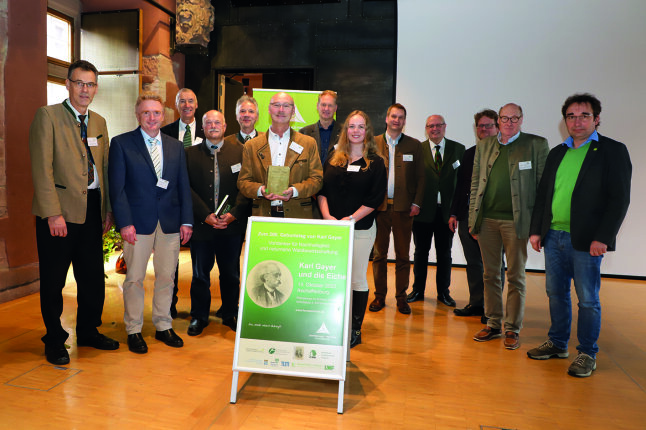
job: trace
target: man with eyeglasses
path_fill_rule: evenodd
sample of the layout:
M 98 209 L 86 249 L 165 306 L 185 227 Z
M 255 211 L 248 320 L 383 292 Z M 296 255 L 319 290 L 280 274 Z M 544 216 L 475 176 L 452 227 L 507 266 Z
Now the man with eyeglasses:
M 225 142 L 230 143 L 238 143 L 243 145 L 248 141 L 259 135 L 259 132 L 255 129 L 255 125 L 258 119 L 258 103 L 254 98 L 245 94 L 238 99 L 236 103 L 236 119 L 240 127 L 240 132 L 225 137 Z
M 486 325 L 486 317 L 484 317 L 484 289 L 482 256 L 478 242 L 470 235 L 468 227 L 468 213 L 471 182 L 476 146 L 474 145 L 466 150 L 462 159 L 450 213 L 452 214 L 449 220 L 449 227 L 454 233 L 457 228 L 466 262 L 466 271 L 469 290 L 469 302 L 463 309 L 454 309 L 454 314 L 458 316 L 480 316 L 482 323 Z M 497 113 L 490 109 L 484 109 L 474 115 L 477 141 L 478 142 L 488 137 L 497 135 L 499 131 L 497 123 L 498 119 Z M 501 269 L 501 285 L 504 286 L 504 260 Z
M 465 149 L 464 145 L 445 138 L 446 123 L 442 115 L 432 115 L 427 118 L 425 131 L 428 139 L 421 144 L 425 175 L 425 186 L 423 202 L 419 214 L 414 217 L 412 228 L 413 239 L 415 246 L 413 270 L 414 278 L 412 291 L 407 297 L 407 303 L 424 300 L 424 296 L 428 269 L 428 259 L 432 240 L 434 236 L 437 261 L 436 270 L 436 289 L 438 302 L 450 307 L 456 307 L 456 302 L 450 295 L 451 270 L 452 260 L 451 253 L 453 234 L 448 223 L 460 165 Z
M 271 97 L 268 109 L 271 119 L 271 125 L 266 133 L 250 140 L 244 145 L 241 170 L 237 182 L 239 190 L 245 197 L 253 199 L 252 215 L 294 218 L 312 218 L 312 196 L 319 191 L 322 185 L 322 167 L 315 140 L 291 129 L 290 124 L 294 111 L 294 100 L 288 93 L 280 92 Z M 289 167 L 288 187 L 281 192 L 274 193 L 267 190 L 268 171 L 270 166 L 280 166 Z
M 194 228 L 190 246 L 193 271 L 190 294 L 191 298 L 191 315 L 192 319 L 187 332 L 189 336 L 199 335 L 208 324 L 211 300 L 210 285 L 211 272 L 217 258 L 222 306 L 219 311 L 224 325 L 235 331 L 237 324 L 238 301 L 240 282 L 240 259 L 244 230 L 244 221 L 247 217 L 250 201 L 239 193 L 236 185 L 241 166 L 243 144 L 236 141 L 227 141 L 224 137 L 226 126 L 225 117 L 215 109 L 204 113 L 202 121 L 206 137 L 205 141 L 186 150 L 186 157 L 193 204 Z M 220 213 L 216 213 L 221 203 L 225 205 Z
M 500 109 L 498 118 L 499 132 L 497 136 L 488 137 L 477 143 L 472 177 L 469 213 L 469 231 L 479 242 L 484 268 L 484 305 L 488 324 L 473 337 L 475 341 L 483 342 L 502 337 L 503 327 L 505 332 L 504 347 L 513 351 L 520 346 L 519 335 L 523 322 L 526 289 L 525 270 L 530 221 L 537 189 L 549 149 L 547 140 L 539 136 L 521 132 L 523 117 L 522 107 L 510 102 Z M 505 315 L 503 312 L 503 289 L 501 275 L 503 247 L 507 258 L 507 270 L 508 286 Z
M 601 329 L 600 278 L 600 267 L 604 254 L 615 250 L 616 237 L 629 207 L 632 166 L 628 151 L 624 144 L 601 135 L 597 131 L 600 121 L 601 103 L 595 96 L 586 93 L 569 96 L 561 108 L 569 136 L 565 142 L 550 150 L 539 187 L 530 227 L 530 244 L 539 253 L 542 246 L 545 251 L 545 281 L 550 310 L 551 324 L 546 342 L 526 352 L 530 358 L 541 360 L 552 358 L 567 358 L 572 316 L 571 291 L 572 279 L 578 297 L 577 356 L 568 369 L 568 374 L 577 377 L 589 377 L 596 368 L 597 342 Z
M 339 122 L 335 121 L 334 116 L 337 110 L 337 93 L 330 90 L 325 90 L 319 95 L 316 107 L 319 115 L 319 122 L 306 126 L 300 129 L 300 133 L 313 137 L 316 141 L 321 159 L 321 163 L 324 164 L 328 154 L 337 143 L 342 130 L 342 126 Z
M 87 61 L 79 60 L 70 65 L 66 82 L 69 97 L 60 104 L 38 108 L 30 128 L 29 143 L 34 191 L 32 212 L 36 217 L 36 235 L 39 260 L 41 312 L 47 333 L 42 337 L 47 361 L 55 365 L 69 364 L 70 359 L 65 344 L 69 334 L 62 326 L 63 298 L 62 293 L 69 267 L 73 264 L 77 290 L 76 342 L 78 347 L 87 346 L 102 350 L 116 350 L 120 346 L 118 342 L 99 333 L 105 296 L 102 236 L 114 224 L 108 197 L 107 176 L 109 139 L 105 119 L 88 108 L 97 92 L 98 69 Z
M 182 88 L 176 93 L 175 105 L 177 110 L 180 115 L 179 119 L 161 128 L 161 132 L 181 141 L 185 148 L 200 144 L 205 137 L 203 129 L 199 121 L 195 118 L 195 114 L 198 107 L 197 97 L 193 91 L 187 88 Z M 177 318 L 178 288 L 179 270 L 179 260 L 175 272 L 173 295 L 171 307 L 171 314 L 172 318 Z

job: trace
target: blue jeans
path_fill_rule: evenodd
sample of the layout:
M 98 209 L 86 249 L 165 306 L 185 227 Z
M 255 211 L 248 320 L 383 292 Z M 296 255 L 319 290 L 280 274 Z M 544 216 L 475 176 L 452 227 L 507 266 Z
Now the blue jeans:
M 574 280 L 574 284 L 579 303 L 577 335 L 579 343 L 577 350 L 595 358 L 598 351 L 597 341 L 600 333 L 601 321 L 601 307 L 599 298 L 600 280 L 600 268 L 602 256 L 594 257 L 587 251 L 578 251 L 573 249 L 569 232 L 549 230 L 544 240 L 546 284 L 546 290 L 549 300 L 551 324 L 548 336 L 557 348 L 567 349 L 571 328 L 572 315 L 571 294 L 571 281 Z

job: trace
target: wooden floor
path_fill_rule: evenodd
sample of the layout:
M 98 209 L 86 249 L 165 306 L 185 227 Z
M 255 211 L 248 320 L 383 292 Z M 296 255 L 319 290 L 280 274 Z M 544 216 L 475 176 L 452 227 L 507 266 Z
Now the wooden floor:
M 41 337 L 44 333 L 37 294 L 0 305 L 0 429 L 23 429 L 401 429 L 646 429 L 646 282 L 602 280 L 603 319 L 597 370 L 591 378 L 577 379 L 565 374 L 570 360 L 530 361 L 525 352 L 545 340 L 549 318 L 542 274 L 529 274 L 526 312 L 520 350 L 504 350 L 501 339 L 479 344 L 471 338 L 481 327 L 479 318 L 459 318 L 429 295 L 423 303 L 414 303 L 412 316 L 398 314 L 391 294 L 385 309 L 378 313 L 367 312 L 363 333 L 364 344 L 353 349 L 347 371 L 343 414 L 336 414 L 338 382 L 255 374 L 241 374 L 237 404 L 229 404 L 235 334 L 213 316 L 201 337 L 186 336 L 189 319 L 190 255 L 184 249 L 181 256 L 179 317 L 173 327 L 183 338 L 186 346 L 176 350 L 154 340 L 154 329 L 150 320 L 151 277 L 146 281 L 147 291 L 144 336 L 150 348 L 147 355 L 136 355 L 127 350 L 120 285 L 124 277 L 109 270 L 102 332 L 122 343 L 120 350 L 107 352 L 75 346 L 75 285 L 72 280 L 65 289 L 64 327 L 72 334 L 68 341 L 71 365 L 57 368 L 46 363 Z M 453 270 L 452 295 L 462 307 L 468 296 L 464 269 Z M 571 342 L 570 357 L 576 356 L 575 342 Z M 213 309 L 220 305 L 216 287 Z M 435 267 L 429 267 L 429 279 L 434 279 Z M 391 279 L 395 267 L 389 267 Z

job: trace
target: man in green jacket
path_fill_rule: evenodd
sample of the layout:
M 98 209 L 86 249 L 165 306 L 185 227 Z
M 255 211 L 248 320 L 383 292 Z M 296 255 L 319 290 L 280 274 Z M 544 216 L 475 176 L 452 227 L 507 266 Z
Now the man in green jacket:
M 484 294 L 485 314 L 488 319 L 487 326 L 474 336 L 474 340 L 482 342 L 501 337 L 504 316 L 505 348 L 512 350 L 519 348 L 519 333 L 523 322 L 525 295 L 525 269 L 530 222 L 536 194 L 549 148 L 546 138 L 520 132 L 523 120 L 522 107 L 510 102 L 500 109 L 498 122 L 500 131 L 497 136 L 488 137 L 477 144 L 471 185 L 469 215 L 469 228 L 472 235 L 479 240 L 484 268 Z M 507 256 L 508 289 L 506 315 L 503 314 L 503 287 L 500 274 L 503 247 Z

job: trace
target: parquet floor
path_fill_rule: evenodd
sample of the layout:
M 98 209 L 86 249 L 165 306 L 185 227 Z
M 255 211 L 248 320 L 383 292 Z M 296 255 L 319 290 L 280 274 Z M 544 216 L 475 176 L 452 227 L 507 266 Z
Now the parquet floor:
M 0 429 L 356 429 L 646 429 L 646 281 L 602 280 L 603 319 L 597 370 L 591 378 L 577 379 L 565 374 L 570 360 L 533 361 L 527 358 L 526 351 L 545 340 L 549 320 L 543 274 L 529 274 L 526 313 L 519 351 L 506 351 L 499 340 L 476 344 L 471 336 L 481 328 L 479 318 L 459 318 L 428 294 L 424 303 L 414 303 L 410 317 L 397 313 L 393 296 L 389 296 L 386 309 L 378 313 L 367 312 L 363 333 L 364 343 L 352 350 L 345 387 L 344 414 L 336 414 L 338 382 L 257 374 L 241 374 L 237 404 L 229 404 L 235 334 L 213 317 L 201 337 L 186 336 L 189 321 L 190 255 L 185 249 L 181 252 L 179 317 L 173 327 L 183 338 L 186 346 L 176 350 L 154 340 L 154 329 L 150 320 L 152 277 L 147 278 L 147 304 L 144 336 L 150 348 L 147 355 L 136 355 L 127 350 L 120 285 L 124 278 L 110 270 L 101 332 L 122 342 L 120 350 L 107 352 L 77 347 L 73 336 L 75 321 L 75 285 L 71 276 L 65 291 L 64 327 L 69 330 L 71 365 L 57 368 L 46 363 L 40 338 L 44 333 L 37 294 L 0 305 Z M 451 293 L 462 307 L 468 298 L 464 268 L 454 268 Z M 434 290 L 434 267 L 429 267 L 429 292 Z M 219 304 L 219 294 L 215 286 L 213 312 Z M 572 357 L 577 354 L 572 341 L 570 351 Z

